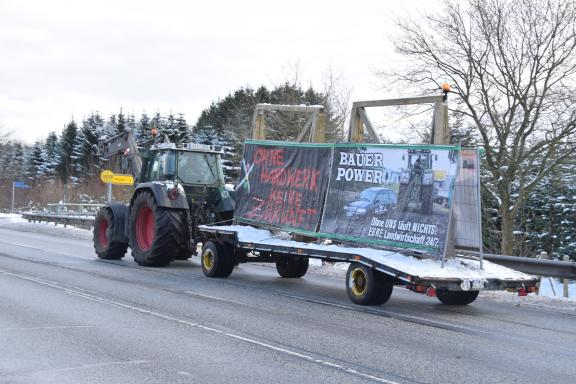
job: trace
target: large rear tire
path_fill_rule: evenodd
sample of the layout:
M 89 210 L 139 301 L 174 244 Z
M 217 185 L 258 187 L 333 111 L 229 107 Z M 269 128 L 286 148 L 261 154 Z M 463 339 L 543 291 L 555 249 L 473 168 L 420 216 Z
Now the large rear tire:
M 158 206 L 152 193 L 143 190 L 134 198 L 130 214 L 130 246 L 135 261 L 141 266 L 159 267 L 167 265 L 176 258 L 185 246 L 187 227 L 185 223 L 185 211 L 165 208 Z
M 439 301 L 447 305 L 467 305 L 475 301 L 479 294 L 479 291 L 451 291 L 437 290 L 436 295 Z
M 128 247 L 128 243 L 113 240 L 113 235 L 118 224 L 115 220 L 112 210 L 107 207 L 103 207 L 98 212 L 95 218 L 93 234 L 93 240 L 95 252 L 100 259 L 113 260 L 117 260 L 123 258 L 125 255 Z
M 309 259 L 306 257 L 296 257 L 278 256 L 276 263 L 276 268 L 279 275 L 284 278 L 299 278 L 303 277 L 306 273 L 308 269 L 309 265 Z
M 346 284 L 348 296 L 354 304 L 365 305 L 381 305 L 388 301 L 393 291 L 393 285 L 392 280 L 382 273 L 362 264 L 356 263 L 351 263 L 347 271 Z

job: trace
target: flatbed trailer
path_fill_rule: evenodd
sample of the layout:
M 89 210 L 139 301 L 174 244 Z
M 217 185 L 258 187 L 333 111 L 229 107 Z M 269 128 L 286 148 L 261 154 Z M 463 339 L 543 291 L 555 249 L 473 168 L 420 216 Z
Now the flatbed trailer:
M 424 293 L 438 298 L 442 303 L 450 305 L 466 305 L 474 301 L 482 290 L 503 290 L 515 292 L 522 296 L 535 291 L 538 282 L 537 278 L 487 261 L 480 262 L 477 258 L 459 256 L 449 259 L 442 265 L 440 261 L 425 256 L 403 251 L 402 253 L 381 249 L 328 244 L 321 244 L 280 238 L 268 230 L 245 225 L 217 226 L 204 225 L 199 227 L 205 239 L 202 251 L 202 270 L 207 277 L 228 277 L 237 263 L 256 262 L 267 262 L 276 263 L 277 272 L 283 277 L 300 278 L 307 272 L 309 258 L 333 262 L 350 262 L 346 278 L 346 287 L 348 295 L 354 303 L 362 305 L 383 305 L 390 297 L 394 285 L 404 286 L 417 293 Z

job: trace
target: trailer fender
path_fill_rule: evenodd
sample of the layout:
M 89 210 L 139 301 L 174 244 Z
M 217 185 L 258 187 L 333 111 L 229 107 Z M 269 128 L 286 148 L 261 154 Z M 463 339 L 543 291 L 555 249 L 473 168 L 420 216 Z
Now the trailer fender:
M 189 206 L 184 194 L 178 194 L 175 199 L 170 199 L 168 196 L 168 188 L 166 184 L 155 182 L 150 182 L 146 183 L 142 183 L 137 186 L 135 191 L 131 200 L 131 206 L 132 206 L 134 199 L 140 191 L 146 190 L 150 191 L 154 196 L 156 203 L 159 207 L 189 210 Z

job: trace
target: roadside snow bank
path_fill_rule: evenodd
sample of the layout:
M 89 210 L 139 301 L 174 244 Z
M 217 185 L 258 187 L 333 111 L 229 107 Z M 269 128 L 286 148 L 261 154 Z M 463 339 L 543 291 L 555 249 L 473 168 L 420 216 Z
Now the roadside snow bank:
M 21 215 L 15 214 L 4 214 L 0 213 L 0 228 L 12 229 L 24 232 L 30 232 L 47 234 L 64 237 L 69 237 L 90 240 L 92 239 L 92 232 L 89 230 L 81 229 L 70 226 L 65 227 L 59 224 L 55 225 L 52 223 L 31 223 L 21 217 Z

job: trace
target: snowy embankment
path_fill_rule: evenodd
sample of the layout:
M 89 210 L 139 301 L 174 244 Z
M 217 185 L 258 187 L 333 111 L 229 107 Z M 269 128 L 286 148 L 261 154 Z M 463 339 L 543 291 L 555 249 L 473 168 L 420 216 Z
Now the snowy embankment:
M 541 296 L 531 294 L 527 297 L 518 297 L 515 293 L 501 292 L 482 292 L 480 297 L 494 301 L 510 303 L 521 306 L 560 310 L 576 313 L 576 282 L 571 282 L 570 287 L 570 298 L 562 298 L 563 287 L 561 282 L 556 279 L 543 278 L 540 292 Z M 69 226 L 65 228 L 64 226 L 45 223 L 30 223 L 26 220 L 22 219 L 20 215 L 14 214 L 4 214 L 0 213 L 0 228 L 14 229 L 21 231 L 48 234 L 56 236 L 70 237 L 88 240 L 92 240 L 92 232 L 89 230 L 80 229 Z M 318 260 L 311 260 L 309 271 L 313 273 L 329 276 L 343 278 L 345 277 L 348 263 L 330 263 L 324 264 Z
M 4 214 L 0 213 L 0 228 L 5 228 L 14 229 L 25 232 L 41 233 L 46 234 L 91 240 L 92 238 L 92 232 L 88 230 L 76 228 L 69 225 L 65 227 L 62 225 L 55 225 L 52 223 L 30 223 L 18 214 Z

